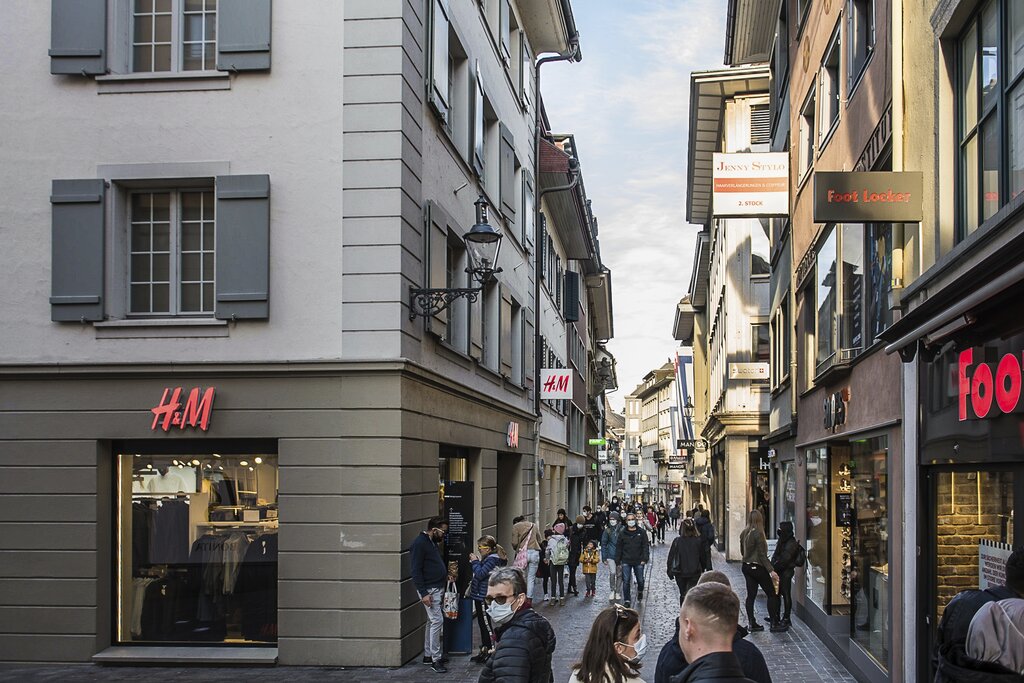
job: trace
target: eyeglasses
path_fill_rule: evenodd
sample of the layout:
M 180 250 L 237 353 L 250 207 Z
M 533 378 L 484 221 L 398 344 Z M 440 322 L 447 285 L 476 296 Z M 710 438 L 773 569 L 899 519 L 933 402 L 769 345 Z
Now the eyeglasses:
M 478 550 L 482 552 L 486 552 L 490 550 L 490 546 L 477 546 Z
M 497 596 L 487 596 L 484 598 L 485 604 L 489 606 L 491 604 L 495 602 L 500 605 L 505 605 L 509 600 L 513 600 L 518 596 L 514 595 L 499 595 Z

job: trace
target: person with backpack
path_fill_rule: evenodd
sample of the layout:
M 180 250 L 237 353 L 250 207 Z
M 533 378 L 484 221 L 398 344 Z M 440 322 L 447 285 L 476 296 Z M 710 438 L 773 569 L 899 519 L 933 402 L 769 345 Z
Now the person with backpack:
M 707 548 L 706 559 L 707 563 L 705 570 L 712 570 L 711 550 L 714 545 L 716 540 L 715 533 L 715 529 L 710 519 L 710 515 L 709 511 L 698 508 L 693 516 L 696 527 Z
M 621 598 L 621 572 L 617 564 L 616 555 L 618 545 L 622 530 L 620 523 L 620 514 L 616 511 L 611 511 L 609 515 L 608 526 L 602 534 L 600 546 L 602 563 L 609 567 L 609 582 L 610 586 L 609 602 L 613 602 Z
M 536 579 L 538 575 L 542 557 L 541 548 L 542 538 L 539 526 L 533 522 L 526 520 L 524 516 L 518 516 L 513 519 L 511 542 L 511 548 L 515 549 L 516 555 L 512 564 L 523 571 L 527 582 L 527 606 L 532 606 L 532 598 Z M 522 555 L 525 546 L 525 565 Z
M 648 534 L 640 525 L 634 513 L 629 513 L 627 517 L 626 526 L 620 537 L 616 550 L 616 564 L 620 569 L 622 576 L 624 603 L 625 607 L 631 607 L 631 587 L 634 576 L 637 584 L 637 601 L 642 602 L 645 582 L 644 573 L 646 565 L 650 559 L 650 546 Z
M 704 541 L 700 537 L 692 519 L 688 518 L 683 521 L 681 534 L 674 539 L 670 547 L 667 563 L 667 571 L 669 578 L 675 580 L 680 592 L 680 606 L 683 601 L 688 590 L 696 584 L 706 564 L 704 556 L 707 551 Z
M 484 602 L 487 592 L 487 583 L 490 576 L 495 570 L 507 563 L 507 557 L 504 550 L 492 536 L 486 535 L 479 538 L 477 542 L 478 553 L 469 554 L 469 558 L 472 570 L 472 580 L 470 585 L 469 596 L 473 600 L 478 624 L 481 636 L 481 645 L 480 652 L 471 661 L 483 664 L 489 655 L 492 647 L 492 643 L 490 635 L 491 630 L 487 620 Z
M 570 541 L 565 535 L 566 525 L 560 522 L 553 524 L 553 535 L 548 539 L 546 551 L 547 555 L 545 561 L 549 566 L 552 572 L 552 582 L 549 605 L 554 606 L 557 600 L 563 607 L 565 603 L 565 567 L 570 555 Z M 556 596 L 556 587 L 558 592 Z
M 1006 584 L 981 590 L 976 589 L 964 590 L 953 597 L 944 609 L 937 631 L 937 647 L 934 661 L 936 670 L 935 683 L 972 683 L 976 681 L 991 683 L 1006 681 L 1021 681 L 1019 675 L 1011 674 L 1000 665 L 979 660 L 969 654 L 967 647 L 973 619 L 987 603 L 1024 597 L 1024 548 L 1013 551 L 1007 560 L 1005 570 Z
M 782 625 L 791 626 L 792 596 L 792 583 L 796 567 L 805 565 L 806 555 L 802 547 L 795 538 L 793 524 L 789 521 L 781 521 L 777 533 L 777 544 L 771 559 L 771 563 L 779 577 L 778 592 L 784 608 L 784 615 L 781 620 Z

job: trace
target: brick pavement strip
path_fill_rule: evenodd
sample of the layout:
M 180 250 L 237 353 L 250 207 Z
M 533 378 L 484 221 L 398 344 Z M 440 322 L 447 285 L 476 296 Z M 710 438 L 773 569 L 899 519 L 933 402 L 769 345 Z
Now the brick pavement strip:
M 95 665 L 0 665 L 0 681 L 49 681 L 60 682 L 165 680 L 218 681 L 243 680 L 247 683 L 290 681 L 340 681 L 364 683 L 438 680 L 448 683 L 466 683 L 477 680 L 481 666 L 470 662 L 467 656 L 452 656 L 448 674 L 438 675 L 419 663 L 419 658 L 401 668 L 338 668 L 292 667 L 249 668 L 227 667 L 106 667 Z M 784 634 L 754 633 L 747 637 L 761 649 L 776 683 L 795 681 L 802 683 L 854 681 L 842 665 L 801 621 L 796 618 L 790 631 Z M 668 544 L 675 535 L 669 532 L 666 544 L 653 546 L 644 600 L 640 606 L 643 628 L 650 644 L 641 676 L 649 683 L 653 680 L 658 653 L 674 632 L 678 609 L 678 589 L 665 573 Z M 608 572 L 602 565 L 598 571 L 598 598 L 568 597 L 564 607 L 537 606 L 538 611 L 552 622 L 558 640 L 553 662 L 556 683 L 568 680 L 572 665 L 579 657 L 593 621 L 601 610 L 608 606 Z M 737 563 L 726 563 L 722 555 L 715 553 L 714 566 L 727 574 L 742 600 L 745 590 L 741 569 Z M 766 599 L 762 594 L 755 609 L 758 614 L 766 614 Z M 474 651 L 478 646 L 478 635 L 474 624 Z

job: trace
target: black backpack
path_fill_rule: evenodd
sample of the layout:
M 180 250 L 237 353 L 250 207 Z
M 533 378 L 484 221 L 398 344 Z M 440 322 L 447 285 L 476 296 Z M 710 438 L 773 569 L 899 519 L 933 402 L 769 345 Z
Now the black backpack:
M 797 551 L 795 556 L 794 561 L 795 566 L 801 567 L 805 566 L 806 562 L 806 550 L 798 541 L 797 546 Z

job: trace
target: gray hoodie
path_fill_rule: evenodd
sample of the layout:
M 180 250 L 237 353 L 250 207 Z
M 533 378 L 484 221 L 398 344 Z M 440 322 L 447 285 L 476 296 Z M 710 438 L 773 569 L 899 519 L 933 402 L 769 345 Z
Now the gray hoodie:
M 1019 674 L 1024 674 L 1024 599 L 1012 598 L 986 603 L 980 608 L 971 621 L 968 633 L 966 649 L 968 655 L 974 659 L 998 664 Z

